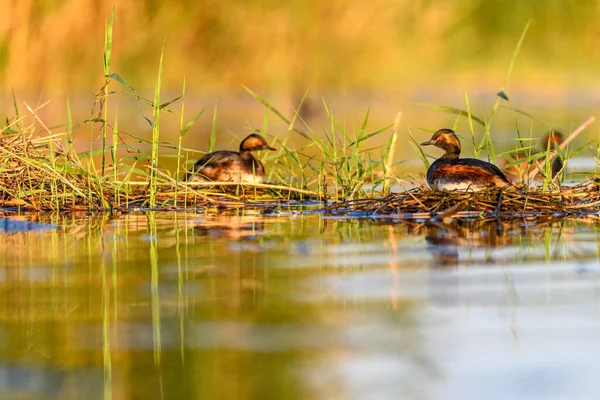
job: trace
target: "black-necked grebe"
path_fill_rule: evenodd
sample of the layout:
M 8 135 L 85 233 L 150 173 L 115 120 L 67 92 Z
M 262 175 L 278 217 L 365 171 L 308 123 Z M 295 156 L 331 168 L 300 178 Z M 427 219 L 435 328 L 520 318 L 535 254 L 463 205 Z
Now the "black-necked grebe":
M 263 181 L 265 173 L 264 165 L 250 153 L 254 151 L 265 150 L 276 150 L 268 145 L 266 141 L 261 135 L 255 134 L 251 134 L 242 141 L 238 152 L 222 150 L 213 152 L 205 155 L 196 162 L 191 172 L 187 173 L 185 180 L 189 181 L 242 182 L 258 183 Z
M 532 169 L 536 164 L 536 160 L 522 162 L 503 169 L 503 171 L 508 178 L 514 183 L 520 183 L 523 178 L 527 179 Z M 551 150 L 562 143 L 563 139 L 563 135 L 559 130 L 551 129 L 540 142 L 536 151 L 546 152 L 547 148 Z M 563 168 L 563 160 L 557 155 L 552 163 L 551 170 L 552 178 L 556 177 Z M 512 160 L 504 158 L 499 161 L 500 167 L 509 164 Z M 523 153 L 519 153 L 515 156 L 517 160 L 527 158 L 527 155 Z M 534 179 L 539 178 L 540 173 L 538 172 L 534 178 Z
M 552 150 L 553 149 L 561 144 L 563 140 L 563 134 L 559 131 L 555 129 L 551 129 L 541 142 L 544 146 L 542 150 L 545 151 L 548 149 Z M 564 165 L 562 159 L 557 155 L 552 163 L 551 170 L 552 176 L 553 178 L 562 170 Z
M 461 150 L 460 142 L 454 131 L 447 129 L 439 129 L 429 141 L 420 144 L 424 146 L 429 145 L 433 145 L 447 151 L 444 155 L 431 164 L 427 172 L 427 181 L 430 187 L 435 190 L 446 191 L 459 190 L 476 192 L 491 188 L 504 188 L 512 185 L 500 169 L 491 163 L 476 159 L 469 158 L 461 159 L 459 158 Z

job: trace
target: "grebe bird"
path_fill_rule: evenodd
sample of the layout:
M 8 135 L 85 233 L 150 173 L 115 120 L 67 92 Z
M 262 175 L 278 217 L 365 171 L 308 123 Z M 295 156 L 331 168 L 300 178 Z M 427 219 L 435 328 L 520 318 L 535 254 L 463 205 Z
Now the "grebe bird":
M 542 142 L 545 145 L 542 151 L 546 151 L 548 149 L 552 150 L 553 149 L 561 144 L 563 140 L 563 134 L 559 131 L 552 128 L 544 138 Z M 557 155 L 552 163 L 551 171 L 553 179 L 563 168 L 563 162 L 561 158 Z
M 260 134 L 251 134 L 241 141 L 239 152 L 223 150 L 213 152 L 205 155 L 194 164 L 192 171 L 186 174 L 185 180 L 190 181 L 241 182 L 259 183 L 263 181 L 265 173 L 264 165 L 252 155 L 252 151 L 267 150 L 276 150 L 268 145 L 265 139 Z
M 502 170 L 512 183 L 520 183 L 523 178 L 527 181 L 531 168 L 536 165 L 535 160 L 530 161 L 524 161 L 518 164 L 513 165 Z M 551 150 L 562 143 L 564 135 L 559 130 L 551 129 L 540 142 L 536 151 L 546 152 L 548 148 Z M 556 177 L 563 168 L 564 165 L 562 159 L 557 155 L 552 163 L 551 170 L 552 178 Z M 510 163 L 512 161 L 507 159 L 503 159 L 498 162 L 501 167 Z M 526 158 L 528 155 L 519 152 L 516 156 L 516 160 Z M 535 178 L 539 178 L 540 174 L 538 171 Z M 539 159 L 541 160 L 546 157 L 544 156 Z
M 461 146 L 459 140 L 454 131 L 447 129 L 439 129 L 432 137 L 429 141 L 421 143 L 422 146 L 433 145 L 446 151 L 444 155 L 431 164 L 427 172 L 427 181 L 430 187 L 435 190 L 442 191 L 462 190 L 475 192 L 484 190 L 490 188 L 505 188 L 511 186 L 510 182 L 499 168 L 490 163 L 476 159 L 470 158 L 460 159 Z

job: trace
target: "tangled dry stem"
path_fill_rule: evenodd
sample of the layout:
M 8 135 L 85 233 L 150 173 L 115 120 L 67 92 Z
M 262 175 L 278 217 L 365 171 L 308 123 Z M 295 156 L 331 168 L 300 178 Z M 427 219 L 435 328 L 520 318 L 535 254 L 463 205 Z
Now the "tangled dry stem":
M 65 150 L 57 136 L 50 135 L 34 139 L 32 132 L 23 132 L 0 135 L 0 207 L 20 207 L 31 210 L 91 210 L 106 211 L 111 209 L 124 210 L 146 206 L 149 195 L 149 186 L 142 181 L 116 182 L 106 177 L 99 177 L 92 163 L 84 163 L 75 154 Z M 511 218 L 527 216 L 551 217 L 555 218 L 586 214 L 598 214 L 600 210 L 600 199 L 599 180 L 590 180 L 574 186 L 559 188 L 544 192 L 525 188 L 500 192 L 496 191 L 476 193 L 454 192 L 436 192 L 422 186 L 398 193 L 380 197 L 342 201 L 325 206 L 326 212 L 337 213 L 358 212 L 374 216 L 392 215 L 402 218 L 432 218 L 494 216 L 501 218 Z M 179 207 L 207 207 L 222 206 L 239 207 L 255 201 L 268 204 L 284 201 L 302 199 L 323 200 L 323 196 L 311 191 L 282 186 L 258 184 L 254 185 L 233 185 L 229 183 L 211 186 L 180 183 L 160 171 L 159 192 L 156 196 L 160 209 L 172 209 L 176 199 Z
M 50 134 L 39 138 L 33 138 L 33 129 L 22 128 L 19 133 L 0 134 L 0 207 L 19 207 L 26 210 L 48 210 L 63 211 L 84 210 L 107 211 L 112 209 L 123 210 L 146 207 L 151 190 L 147 181 L 113 181 L 110 176 L 99 176 L 92 163 L 88 160 L 83 161 L 73 152 L 67 151 L 61 144 L 59 135 Z M 198 184 L 178 183 L 165 173 L 158 171 L 161 179 L 158 184 L 160 191 L 155 195 L 161 209 L 172 209 L 176 200 L 179 207 L 184 206 L 200 207 L 219 206 L 242 206 L 252 200 L 267 201 L 300 199 L 315 197 L 317 193 L 305 190 L 276 185 L 231 185 L 231 183 Z
M 489 217 L 508 218 L 531 217 L 555 218 L 593 214 L 598 214 L 600 210 L 600 192 L 598 185 L 600 181 L 596 180 L 589 180 L 579 184 L 548 192 L 531 191 L 526 187 L 515 190 L 500 191 L 496 190 L 475 193 L 461 192 L 437 192 L 422 186 L 397 194 L 393 194 L 377 199 L 365 199 L 338 203 L 328 207 L 328 212 L 346 212 L 351 211 L 364 213 L 374 216 L 392 215 L 402 218 L 435 218 L 440 219 L 448 217 Z

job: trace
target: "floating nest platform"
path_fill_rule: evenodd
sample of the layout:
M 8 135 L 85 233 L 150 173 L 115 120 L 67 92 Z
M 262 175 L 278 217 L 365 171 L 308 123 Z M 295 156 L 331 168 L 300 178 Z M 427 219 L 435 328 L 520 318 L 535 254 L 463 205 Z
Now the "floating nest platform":
M 374 194 L 366 198 L 330 202 L 323 199 L 322 193 L 293 187 L 263 184 L 207 183 L 198 184 L 178 182 L 166 172 L 157 169 L 158 178 L 155 210 L 210 210 L 228 208 L 256 207 L 266 209 L 288 208 L 303 212 L 308 202 L 312 211 L 334 215 L 381 217 L 389 216 L 403 219 L 442 218 L 552 218 L 556 219 L 600 215 L 600 179 L 592 179 L 582 183 L 546 191 L 525 187 L 507 190 L 475 193 L 459 192 L 436 192 L 422 185 L 399 193 L 383 195 Z M 86 162 L 81 160 L 71 148 L 61 146 L 61 135 L 33 138 L 32 132 L 0 135 L 0 207 L 30 211 L 118 211 L 147 210 L 150 191 L 149 182 L 116 181 L 116 175 L 102 176 Z
M 552 191 L 531 191 L 526 187 L 501 191 L 495 190 L 474 193 L 464 192 L 438 192 L 422 186 L 396 194 L 392 194 L 379 198 L 360 199 L 336 203 L 326 208 L 327 212 L 334 213 L 380 217 L 390 216 L 406 219 L 437 218 L 435 219 L 490 217 L 506 219 L 511 218 L 561 218 L 600 215 L 600 180 L 596 179 Z
M 62 134 L 34 137 L 33 132 L 0 134 L 0 208 L 30 211 L 89 211 L 108 212 L 113 210 L 124 211 L 139 209 L 148 209 L 151 187 L 146 175 L 138 181 L 119 181 L 123 176 L 114 174 L 109 167 L 103 177 L 88 158 L 80 157 L 74 150 L 61 144 Z M 179 182 L 166 172 L 156 169 L 157 177 L 155 197 L 157 210 L 173 210 L 221 207 L 241 207 L 251 202 L 273 203 L 317 198 L 318 194 L 312 191 L 279 185 L 259 184 L 237 184 L 229 182 L 213 183 L 191 183 Z

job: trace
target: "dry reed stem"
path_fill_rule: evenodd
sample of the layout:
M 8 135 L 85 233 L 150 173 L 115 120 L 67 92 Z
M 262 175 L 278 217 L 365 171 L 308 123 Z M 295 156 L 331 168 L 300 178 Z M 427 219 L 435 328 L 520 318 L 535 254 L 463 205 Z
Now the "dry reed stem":
M 386 215 L 404 219 L 433 218 L 438 219 L 452 217 L 457 218 L 476 217 L 513 218 L 527 216 L 534 218 L 556 218 L 600 213 L 600 193 L 597 180 L 590 180 L 564 190 L 548 193 L 520 190 L 510 190 L 501 192 L 503 197 L 498 199 L 499 191 L 493 190 L 486 192 L 473 193 L 461 192 L 437 192 L 429 189 L 424 186 L 378 199 L 365 199 L 348 202 L 342 202 L 326 207 L 327 211 L 337 213 L 356 211 L 379 217 Z
M 391 139 L 390 149 L 387 158 L 385 162 L 385 169 L 387 177 L 393 175 L 392 167 L 398 138 L 398 133 L 402 117 L 402 113 L 400 110 L 396 115 L 393 127 L 392 140 Z
M 87 171 L 82 164 L 73 161 L 71 154 L 63 149 L 57 139 L 36 115 L 34 110 L 27 107 L 34 118 L 48 132 L 48 136 L 32 139 L 35 125 L 28 126 L 21 134 L 0 135 L 0 205 L 39 209 L 80 210 L 85 209 L 106 210 L 111 205 L 120 210 L 144 205 L 148 201 L 147 181 L 102 181 L 101 177 Z M 578 185 L 563 188 L 553 192 L 529 191 L 524 188 L 504 191 L 499 199 L 497 191 L 478 193 L 452 192 L 436 192 L 423 186 L 412 188 L 399 193 L 376 198 L 355 199 L 350 197 L 344 201 L 326 206 L 326 210 L 333 213 L 362 212 L 380 217 L 387 215 L 397 218 L 456 218 L 490 216 L 501 218 L 511 218 L 527 216 L 542 218 L 598 214 L 600 210 L 600 192 L 597 180 L 589 180 Z M 261 196 L 271 191 L 306 196 L 311 199 L 319 199 L 321 194 L 315 191 L 262 183 L 212 182 L 180 182 L 183 192 L 176 195 L 171 189 L 178 183 L 165 173 L 157 169 L 162 181 L 157 183 L 161 190 L 156 194 L 167 210 L 180 194 L 184 204 L 190 204 L 195 207 L 243 207 L 253 200 L 271 204 L 279 199 L 256 197 L 259 188 Z M 219 188 L 234 187 L 251 188 L 250 194 L 233 195 L 223 192 L 205 192 L 194 189 L 198 187 Z M 570 136 L 570 141 L 588 125 L 593 122 L 591 117 Z M 56 144 L 55 167 L 50 163 L 51 143 Z M 391 173 L 392 177 L 404 188 L 406 184 L 415 184 L 398 179 Z M 118 197 L 127 199 L 119 204 Z
M 187 183 L 183 182 L 179 182 L 181 186 L 190 188 L 193 187 L 204 187 L 227 186 L 235 186 L 252 187 L 265 189 L 282 190 L 301 194 L 305 194 L 310 196 L 319 197 L 319 193 L 312 191 L 301 189 L 299 189 L 287 186 L 262 183 L 254 183 L 246 182 L 242 183 L 238 182 L 223 182 L 215 181 L 213 182 L 193 182 Z M 137 186 L 146 186 L 150 183 L 147 181 L 129 181 L 131 182 L 116 181 L 116 183 Z M 158 182 L 157 186 L 170 186 L 172 183 L 162 183 Z M 170 179 L 175 182 L 171 177 Z
M 219 202 L 193 189 L 188 187 L 186 183 L 181 183 L 180 181 L 180 186 L 182 186 L 187 190 L 199 197 L 209 202 L 213 203 L 217 203 Z M 161 176 L 169 181 L 174 185 L 177 185 L 177 181 L 158 169 L 159 168 L 154 168 L 150 166 L 152 168 Z

